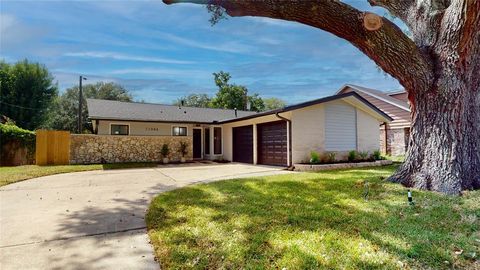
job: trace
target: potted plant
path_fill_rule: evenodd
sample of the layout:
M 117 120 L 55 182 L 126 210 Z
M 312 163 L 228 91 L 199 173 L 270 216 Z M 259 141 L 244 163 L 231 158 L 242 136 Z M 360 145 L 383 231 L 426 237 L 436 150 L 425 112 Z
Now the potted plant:
M 169 162 L 168 156 L 170 152 L 170 148 L 169 148 L 168 144 L 163 144 L 161 149 L 160 152 L 161 156 L 162 154 L 163 159 L 163 163 L 166 164 Z
M 188 152 L 188 143 L 189 142 L 183 141 L 180 142 L 180 146 L 178 150 L 178 151 L 181 155 L 181 162 L 184 163 L 186 162 L 185 156 Z

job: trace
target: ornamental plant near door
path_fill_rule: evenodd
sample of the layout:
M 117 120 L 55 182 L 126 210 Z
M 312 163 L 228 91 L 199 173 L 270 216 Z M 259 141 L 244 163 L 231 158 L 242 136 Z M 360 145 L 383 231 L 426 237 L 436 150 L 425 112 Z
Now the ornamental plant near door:
M 168 156 L 170 153 L 170 149 L 168 145 L 169 144 L 163 144 L 161 149 L 160 152 L 161 156 L 162 154 L 163 159 L 163 163 L 166 164 L 169 162 Z
M 183 141 L 179 143 L 181 144 L 180 145 L 178 151 L 182 156 L 181 157 L 181 162 L 184 163 L 186 162 L 185 156 L 188 152 L 188 142 Z

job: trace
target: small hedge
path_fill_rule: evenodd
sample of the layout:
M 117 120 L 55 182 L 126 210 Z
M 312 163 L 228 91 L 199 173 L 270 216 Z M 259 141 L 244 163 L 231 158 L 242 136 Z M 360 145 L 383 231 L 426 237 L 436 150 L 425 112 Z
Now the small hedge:
M 23 129 L 13 124 L 8 123 L 4 124 L 0 123 L 0 147 L 2 148 L 6 145 L 12 143 L 16 143 L 20 145 L 20 147 L 27 147 L 28 155 L 27 159 L 32 160 L 35 152 L 35 141 L 36 137 L 35 132 L 29 130 Z M 2 161 L 4 157 L 3 154 L 8 155 L 10 153 L 2 153 Z

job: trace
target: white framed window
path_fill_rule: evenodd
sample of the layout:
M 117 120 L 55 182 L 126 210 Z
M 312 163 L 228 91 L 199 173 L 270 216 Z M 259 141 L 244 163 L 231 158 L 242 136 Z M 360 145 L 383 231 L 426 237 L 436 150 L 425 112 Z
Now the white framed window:
M 187 127 L 177 126 L 173 126 L 172 129 L 172 136 L 187 136 Z
M 121 124 L 111 124 L 110 127 L 111 133 L 109 134 L 114 135 L 129 135 L 129 125 Z

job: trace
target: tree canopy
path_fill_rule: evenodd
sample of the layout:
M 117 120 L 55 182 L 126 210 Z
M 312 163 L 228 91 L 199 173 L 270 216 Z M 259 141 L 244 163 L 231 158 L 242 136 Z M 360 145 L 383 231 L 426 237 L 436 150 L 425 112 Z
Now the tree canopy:
M 193 93 L 195 94 L 190 94 L 181 98 L 177 99 L 173 104 L 178 106 L 182 105 L 182 101 L 184 106 L 193 107 L 198 107 L 207 108 L 212 106 L 211 103 L 211 98 L 206 94 L 200 94 L 202 93 L 197 94 Z
M 79 88 L 76 86 L 71 88 L 66 89 L 64 93 L 57 97 L 49 113 L 49 119 L 44 127 L 61 130 L 68 130 L 74 133 L 77 129 L 78 105 Z M 132 101 L 133 99 L 129 91 L 119 84 L 113 83 L 99 82 L 95 84 L 87 84 L 82 87 L 83 92 L 82 113 L 82 121 L 85 131 L 92 131 L 92 126 L 88 119 L 88 113 L 87 104 L 85 99 L 89 98 L 124 101 Z
M 409 36 L 391 20 L 368 11 L 362 11 L 342 1 L 324 0 L 293 1 L 287 0 L 162 0 L 168 4 L 188 2 L 207 5 L 208 9 L 212 14 L 211 22 L 215 23 L 227 15 L 236 17 L 245 16 L 256 16 L 291 21 L 317 28 L 328 32 L 350 43 L 376 63 L 382 70 L 398 80 L 407 92 L 412 115 L 411 134 L 405 162 L 389 180 L 406 186 L 438 191 L 449 194 L 459 194 L 464 190 L 480 188 L 480 90 L 480 1 L 472 0 L 441 0 L 419 1 L 368 0 L 371 6 L 381 7 L 400 20 L 408 27 Z
M 265 110 L 272 110 L 282 108 L 286 106 L 286 102 L 283 100 L 278 98 L 272 97 L 270 98 L 265 98 L 263 99 L 265 106 Z
M 0 60 L 0 115 L 5 115 L 14 120 L 18 126 L 26 129 L 33 130 L 41 126 L 46 120 L 48 114 L 47 110 L 57 95 L 58 89 L 51 74 L 46 67 L 38 63 L 29 62 L 28 60 L 22 60 L 12 65 Z

